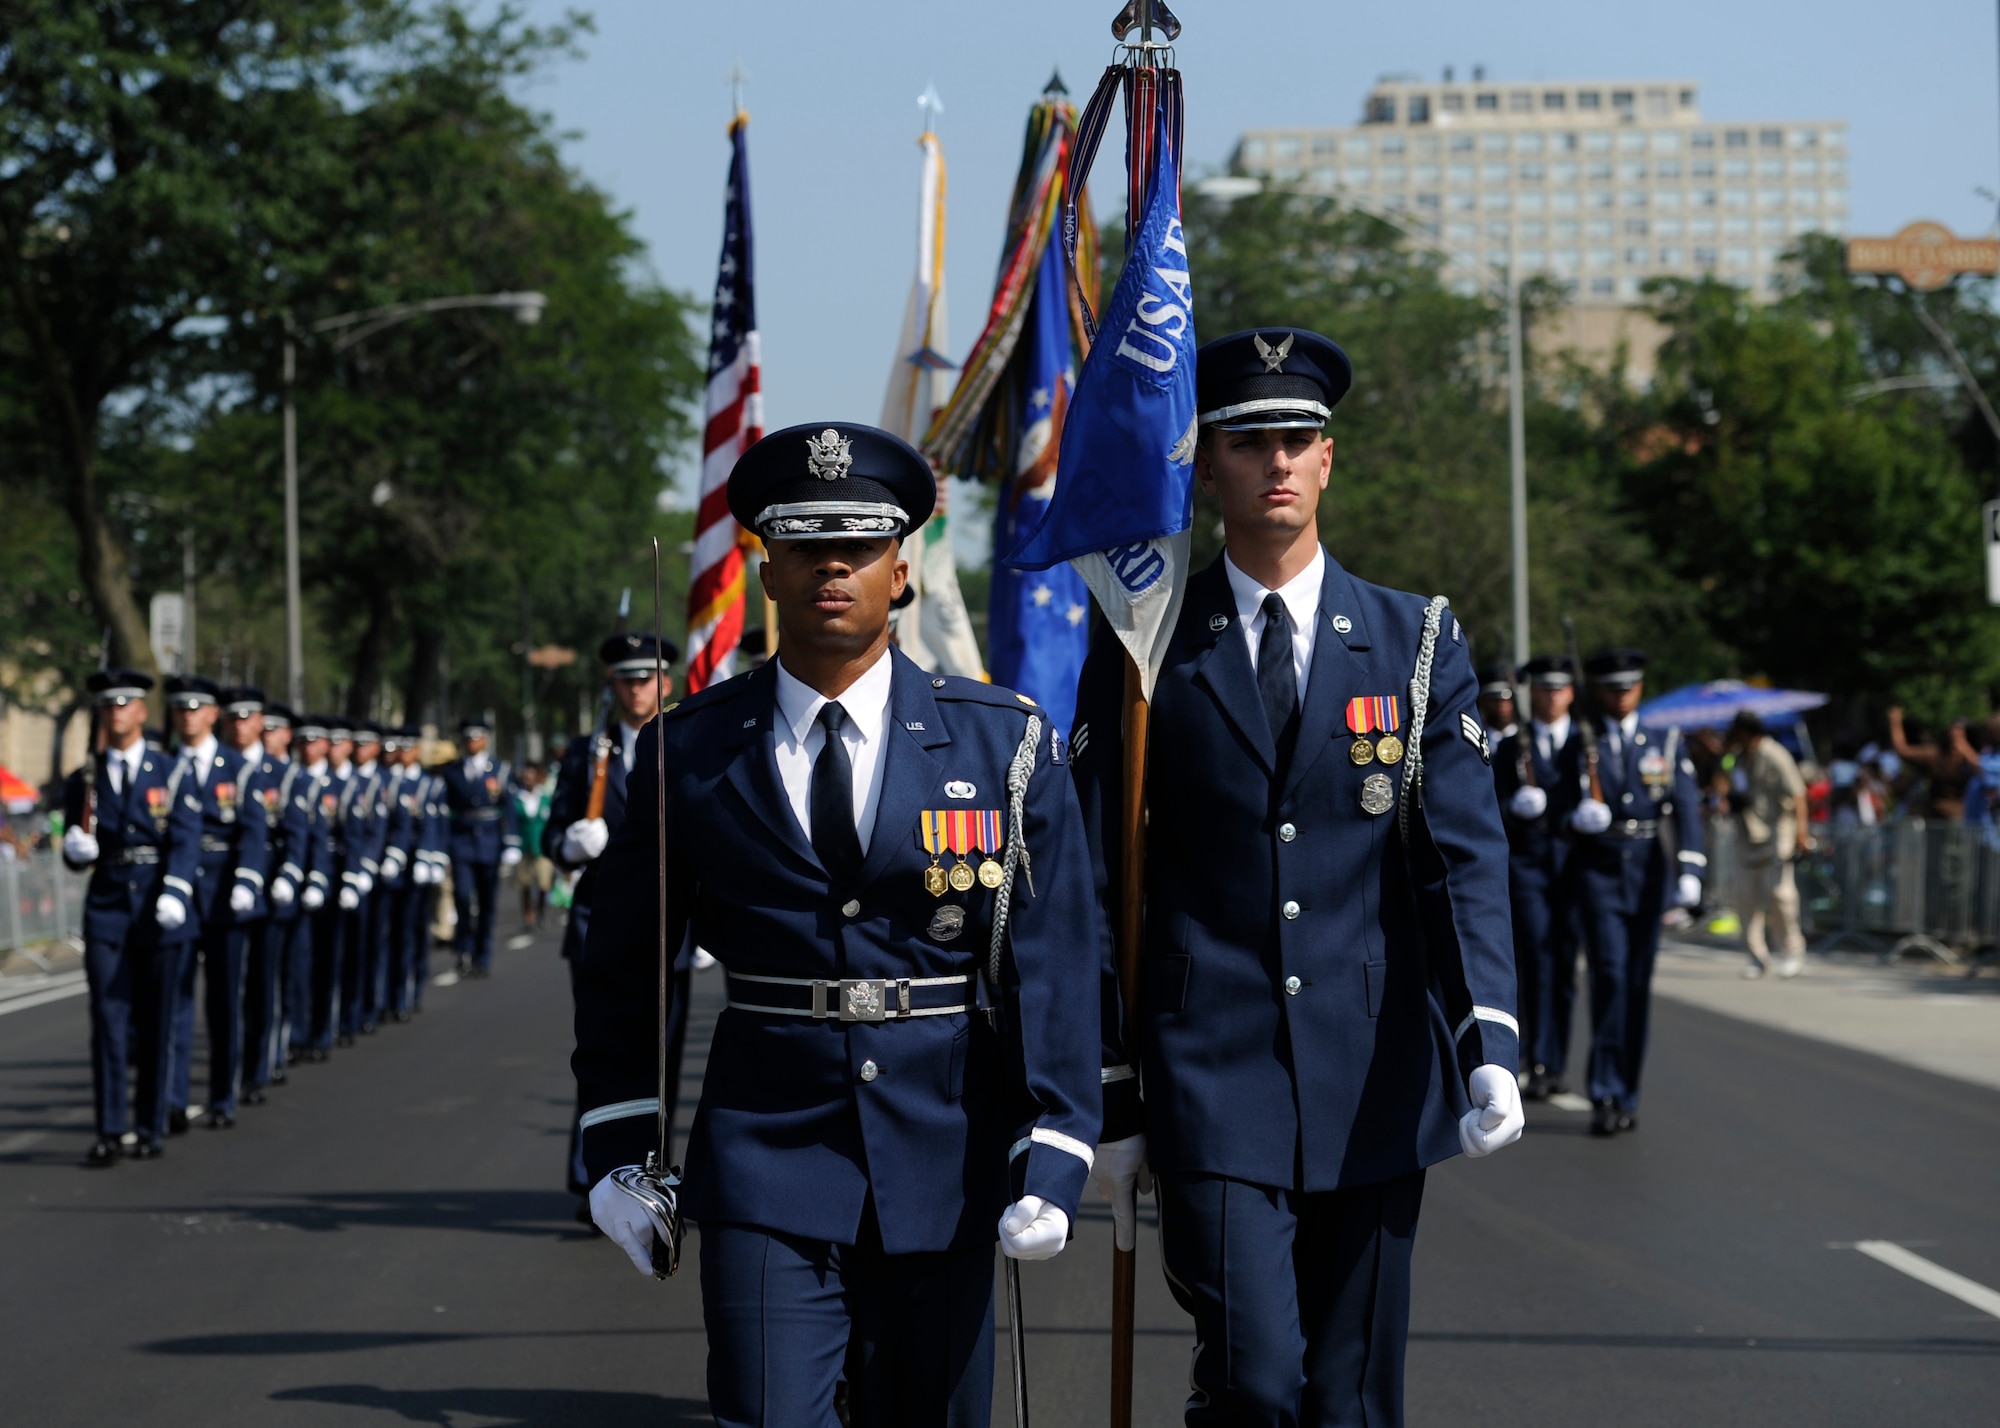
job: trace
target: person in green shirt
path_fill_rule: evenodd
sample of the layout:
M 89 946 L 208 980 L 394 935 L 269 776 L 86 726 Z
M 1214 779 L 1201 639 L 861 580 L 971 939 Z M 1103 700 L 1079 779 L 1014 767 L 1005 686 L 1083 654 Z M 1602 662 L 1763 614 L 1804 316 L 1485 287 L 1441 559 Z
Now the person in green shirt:
M 547 905 L 554 877 L 554 864 L 541 851 L 544 831 L 550 814 L 551 796 L 542 764 L 532 761 L 524 764 L 510 795 L 514 799 L 516 821 L 524 854 L 516 873 L 521 892 L 523 921 L 529 931 L 538 929 Z

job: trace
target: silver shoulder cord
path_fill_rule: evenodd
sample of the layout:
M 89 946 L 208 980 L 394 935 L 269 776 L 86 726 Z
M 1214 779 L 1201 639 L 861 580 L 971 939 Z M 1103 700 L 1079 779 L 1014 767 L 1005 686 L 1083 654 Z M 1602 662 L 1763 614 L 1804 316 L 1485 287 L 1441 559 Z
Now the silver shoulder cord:
M 1423 737 L 1430 696 L 1435 649 L 1443 614 L 1448 604 L 1447 596 L 1435 596 L 1427 606 L 1416 666 L 1409 684 L 1411 709 L 1410 730 L 1406 748 L 1405 769 L 1398 806 L 1398 829 L 1407 848 L 1410 835 L 1409 822 L 1411 804 L 1420 791 L 1423 763 Z
M 996 1008 L 1000 995 L 1002 957 L 1011 904 L 1011 897 L 1017 869 L 1027 874 L 1030 897 L 1034 894 L 1030 856 L 1025 842 L 1024 829 L 1025 796 L 1034 767 L 1043 724 L 1040 715 L 1029 713 L 1022 740 L 1010 765 L 1007 776 L 1010 827 L 1003 865 L 1003 879 L 995 894 L 988 962 L 986 970 L 990 995 Z

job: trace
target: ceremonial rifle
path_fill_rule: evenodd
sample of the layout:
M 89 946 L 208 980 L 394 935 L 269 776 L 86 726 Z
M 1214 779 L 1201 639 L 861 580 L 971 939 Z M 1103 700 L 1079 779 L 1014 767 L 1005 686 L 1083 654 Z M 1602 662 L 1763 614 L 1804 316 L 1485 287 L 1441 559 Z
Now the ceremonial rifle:
M 649 1151 L 643 1167 L 625 1166 L 611 1173 L 615 1185 L 643 1206 L 654 1227 L 652 1262 L 654 1277 L 663 1280 L 678 1272 L 683 1228 L 678 1208 L 679 1166 L 670 1166 L 671 1128 L 668 1097 L 668 991 L 671 968 L 667 936 L 667 892 L 665 826 L 664 713 L 655 714 L 656 741 L 655 798 L 657 877 L 656 929 L 658 970 L 658 1051 L 657 1148 Z M 660 554 L 657 536 L 652 541 L 655 619 L 655 679 L 665 678 L 661 650 Z
M 591 786 L 584 815 L 585 820 L 597 820 L 603 817 L 608 785 L 608 773 L 612 747 L 610 734 L 611 722 L 616 706 L 615 694 L 608 679 L 601 704 L 601 715 L 593 746 L 594 759 Z M 622 589 L 614 638 L 625 633 L 629 616 L 631 588 Z
M 1583 745 L 1590 797 L 1601 804 L 1604 800 L 1599 773 L 1599 751 L 1597 733 L 1592 712 L 1587 709 L 1575 720 Z M 1564 615 L 1562 620 L 1567 650 L 1575 687 L 1580 698 L 1584 692 L 1584 673 L 1579 654 L 1574 622 L 1570 616 Z
M 80 824 L 86 834 L 94 834 L 96 830 L 96 803 L 95 790 L 97 763 L 104 756 L 108 743 L 108 731 L 98 705 L 94 697 L 91 702 L 92 740 L 92 754 L 83 768 L 83 795 Z M 108 666 L 109 627 L 105 626 L 101 641 L 98 669 L 101 674 Z

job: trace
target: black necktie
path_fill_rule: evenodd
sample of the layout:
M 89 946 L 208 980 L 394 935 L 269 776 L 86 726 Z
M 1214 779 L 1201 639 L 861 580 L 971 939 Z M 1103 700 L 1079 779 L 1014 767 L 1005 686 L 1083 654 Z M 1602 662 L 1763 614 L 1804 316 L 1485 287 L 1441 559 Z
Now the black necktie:
M 1277 593 L 1266 595 L 1263 605 L 1265 620 L 1257 657 L 1257 682 L 1280 767 L 1286 762 L 1298 708 L 1297 680 L 1294 667 L 1292 625 L 1287 606 Z
M 839 702 L 828 701 L 817 716 L 824 734 L 824 744 L 814 764 L 809 803 L 812 843 L 821 862 L 836 883 L 851 883 L 859 874 L 864 859 L 855 825 L 852 764 L 840 732 L 848 716 Z

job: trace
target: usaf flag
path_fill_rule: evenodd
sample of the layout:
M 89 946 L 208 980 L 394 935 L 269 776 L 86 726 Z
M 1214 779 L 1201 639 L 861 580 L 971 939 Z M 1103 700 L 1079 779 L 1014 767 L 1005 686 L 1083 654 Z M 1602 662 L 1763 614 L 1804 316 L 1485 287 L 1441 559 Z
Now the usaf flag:
M 1157 125 L 1156 161 L 1143 221 L 1081 372 L 1062 435 L 1056 487 L 1045 516 L 1007 563 L 1021 569 L 1045 569 L 1067 559 L 1075 567 L 1136 664 L 1148 698 L 1177 614 L 1185 583 L 1192 509 L 1192 463 L 1196 436 L 1195 339 L 1186 248 L 1179 213 L 1178 162 L 1164 118 Z

